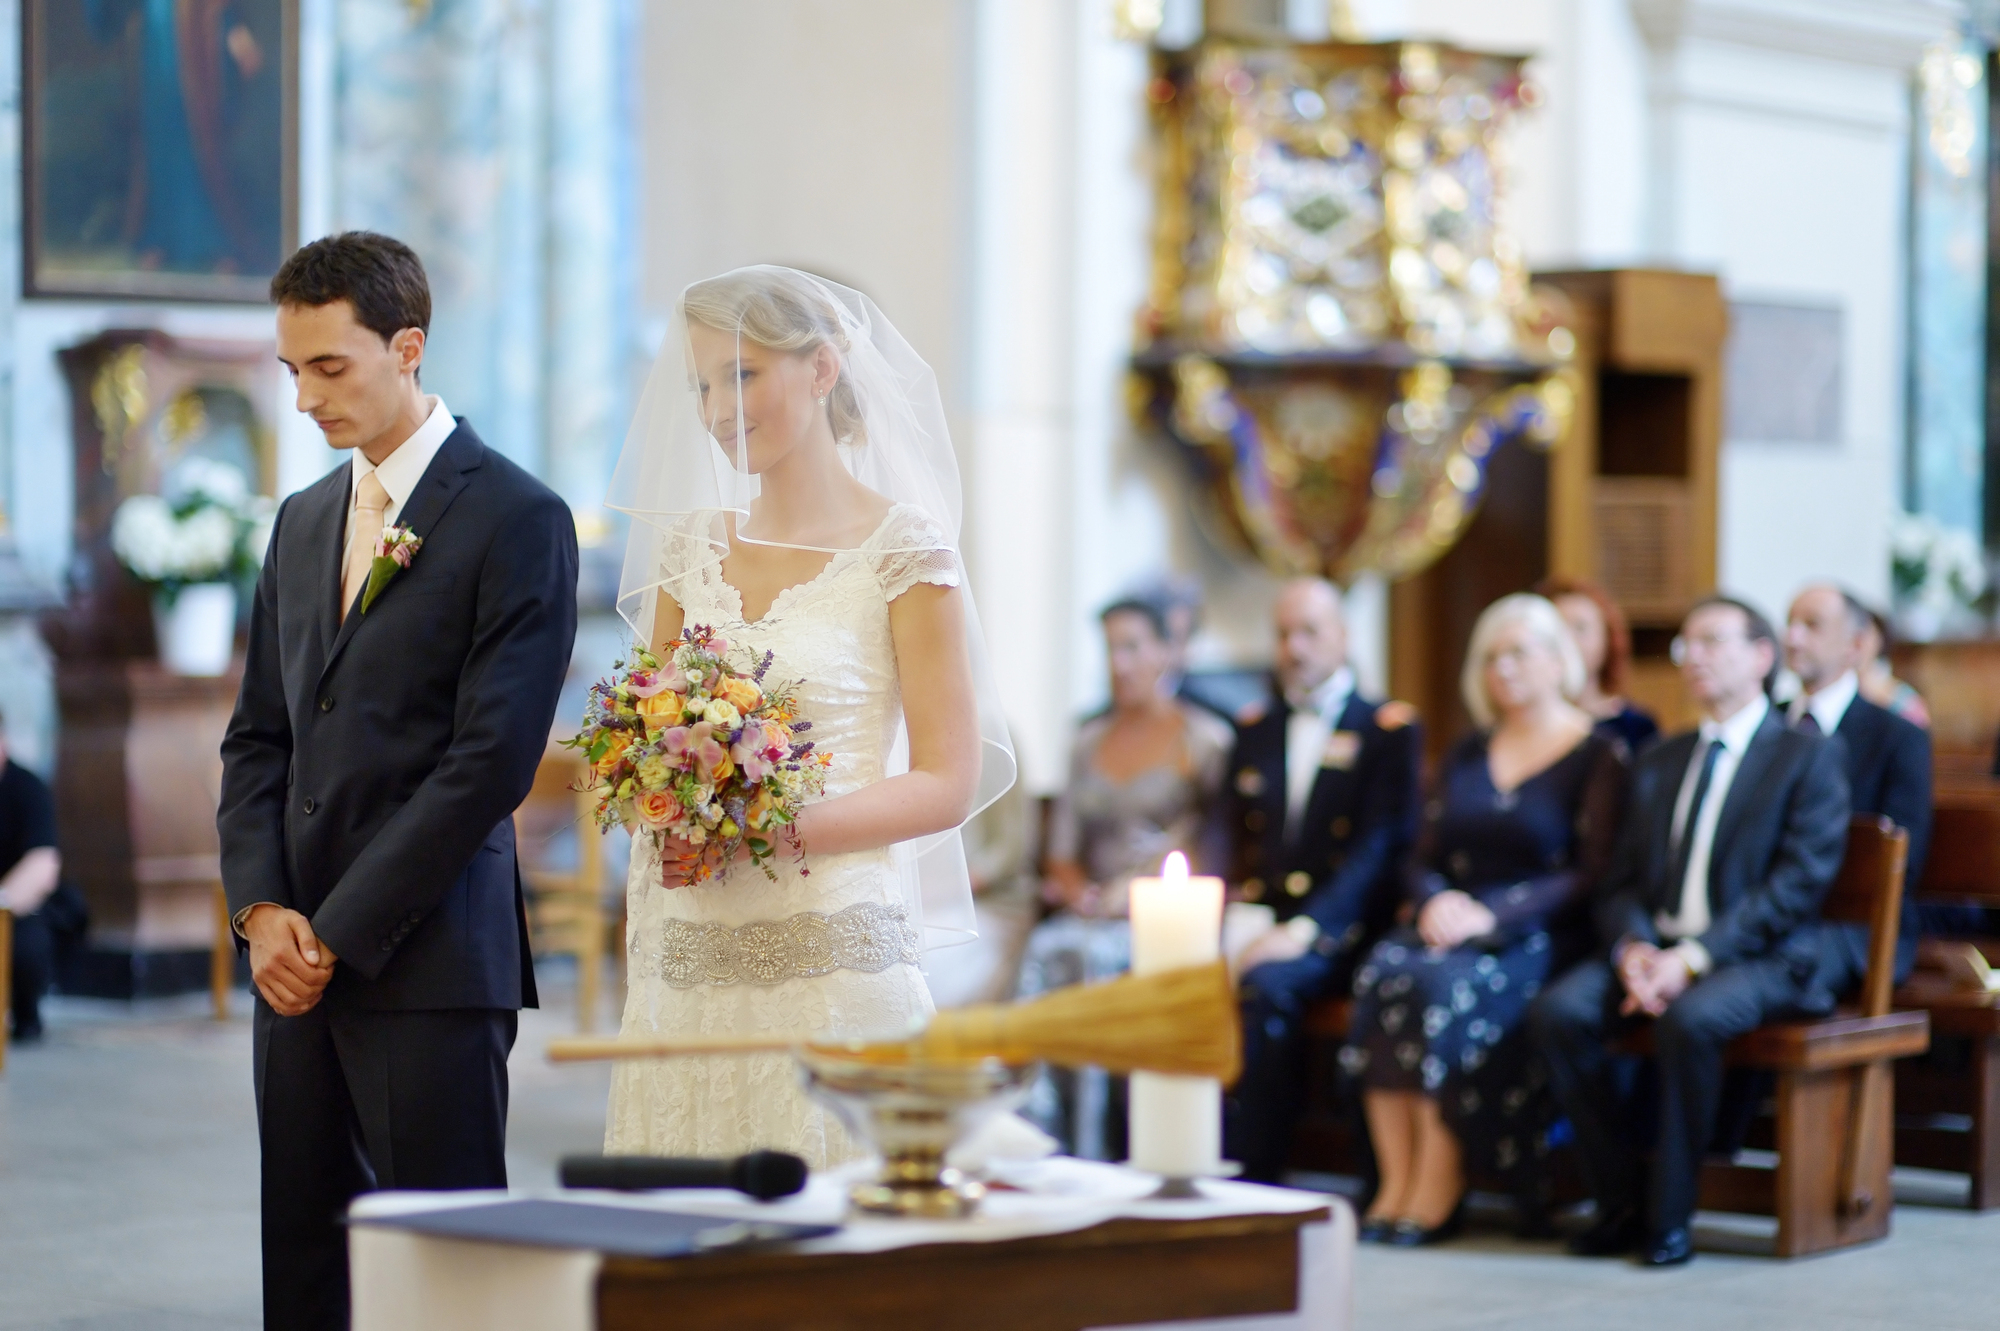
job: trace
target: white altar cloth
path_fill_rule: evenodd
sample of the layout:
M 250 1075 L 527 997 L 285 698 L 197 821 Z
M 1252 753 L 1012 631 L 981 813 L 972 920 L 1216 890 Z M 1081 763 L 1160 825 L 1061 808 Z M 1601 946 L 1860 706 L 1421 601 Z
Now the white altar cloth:
M 565 1190 L 561 1197 L 601 1204 L 779 1222 L 844 1225 L 838 1233 L 795 1245 L 803 1253 L 860 1253 L 942 1242 L 987 1242 L 1078 1230 L 1119 1218 L 1175 1220 L 1330 1209 L 1331 1218 L 1300 1229 L 1300 1308 L 1291 1314 L 1156 1324 L 1161 1331 L 1341 1331 L 1351 1326 L 1355 1218 L 1345 1200 L 1327 1195 L 1224 1180 L 1204 1180 L 1202 1198 L 1162 1202 L 1146 1198 L 1158 1179 L 1124 1167 L 1062 1157 L 996 1169 L 996 1176 L 1021 1190 L 994 1189 L 975 1218 L 959 1221 L 919 1221 L 847 1214 L 846 1188 L 855 1166 L 813 1176 L 801 1195 L 763 1204 L 722 1189 L 636 1194 Z M 518 1191 L 386 1192 L 359 1197 L 349 1212 L 354 1331 L 508 1331 L 592 1331 L 599 1255 L 591 1252 L 437 1238 L 367 1223 L 399 1215 L 554 1194 Z

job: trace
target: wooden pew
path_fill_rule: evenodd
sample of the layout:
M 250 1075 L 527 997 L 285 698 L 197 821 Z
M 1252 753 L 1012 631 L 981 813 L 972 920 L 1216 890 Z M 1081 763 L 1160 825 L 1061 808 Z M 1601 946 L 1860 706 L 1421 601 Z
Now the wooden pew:
M 612 924 L 603 906 L 602 837 L 592 818 L 596 797 L 578 791 L 588 767 L 577 751 L 551 746 L 540 762 L 531 792 L 515 814 L 517 852 L 527 899 L 532 944 L 536 953 L 565 953 L 574 957 L 577 971 L 577 1020 L 580 1033 L 593 1031 L 600 1003 L 607 937 Z M 548 853 L 553 846 L 574 837 L 575 856 L 558 858 Z
M 2000 992 L 1957 987 L 1949 976 L 1921 969 L 1894 995 L 1897 1006 L 1928 1012 L 1934 1033 L 1965 1042 L 1965 1062 L 1945 1057 L 1898 1062 L 1896 1069 L 1896 1163 L 1967 1174 L 1970 1178 L 1969 1206 L 1978 1211 L 2000 1206 Z M 1963 784 L 1939 788 L 1927 866 L 1917 890 L 1921 897 L 1974 903 L 2000 908 L 2000 782 L 1987 789 Z

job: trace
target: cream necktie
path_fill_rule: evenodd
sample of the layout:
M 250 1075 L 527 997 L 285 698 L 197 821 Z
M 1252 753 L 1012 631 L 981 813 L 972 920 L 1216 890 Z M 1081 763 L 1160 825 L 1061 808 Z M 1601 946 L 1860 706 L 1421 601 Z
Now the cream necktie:
M 360 478 L 355 491 L 354 514 L 343 573 L 341 619 L 344 620 L 367 581 L 372 564 L 375 546 L 382 532 L 389 495 L 373 471 Z

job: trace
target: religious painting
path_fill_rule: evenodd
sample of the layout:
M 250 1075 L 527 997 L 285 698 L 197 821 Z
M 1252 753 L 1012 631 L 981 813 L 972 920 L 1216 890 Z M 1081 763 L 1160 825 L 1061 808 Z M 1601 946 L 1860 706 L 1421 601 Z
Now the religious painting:
M 296 0 L 24 0 L 24 287 L 27 295 L 261 302 L 278 264 L 296 244 Z

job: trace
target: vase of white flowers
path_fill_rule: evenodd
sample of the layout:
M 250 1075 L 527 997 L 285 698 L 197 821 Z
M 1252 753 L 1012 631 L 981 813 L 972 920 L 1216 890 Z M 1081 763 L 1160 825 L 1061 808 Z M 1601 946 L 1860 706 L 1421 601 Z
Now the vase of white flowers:
M 1977 601 L 1987 592 L 1989 581 L 1984 554 L 1976 538 L 1964 530 L 1946 527 L 1927 514 L 1899 514 L 1891 530 L 1892 579 L 1896 601 L 1896 617 L 1899 634 L 1911 641 L 1934 641 L 1952 619 L 1970 619 Z
M 112 522 L 112 548 L 126 568 L 152 590 L 156 633 L 163 664 L 176 674 L 214 677 L 226 671 L 232 653 L 236 615 L 237 582 L 260 567 L 270 522 L 270 501 L 251 494 L 241 470 L 197 457 L 184 462 L 168 475 L 164 495 L 131 495 L 119 505 Z

